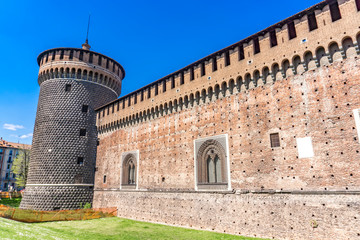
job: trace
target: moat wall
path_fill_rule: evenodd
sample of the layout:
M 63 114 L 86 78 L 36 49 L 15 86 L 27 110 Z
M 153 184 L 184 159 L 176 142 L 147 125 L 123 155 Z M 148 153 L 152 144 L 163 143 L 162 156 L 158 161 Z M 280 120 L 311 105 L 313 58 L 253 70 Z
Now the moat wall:
M 192 228 L 248 236 L 278 239 L 327 239 L 331 240 L 360 239 L 359 205 L 360 195 L 344 194 L 339 195 L 302 193 L 298 194 L 232 194 L 189 192 L 147 192 L 103 191 L 95 191 L 94 202 L 95 206 L 107 207 L 118 206 L 118 217 Z

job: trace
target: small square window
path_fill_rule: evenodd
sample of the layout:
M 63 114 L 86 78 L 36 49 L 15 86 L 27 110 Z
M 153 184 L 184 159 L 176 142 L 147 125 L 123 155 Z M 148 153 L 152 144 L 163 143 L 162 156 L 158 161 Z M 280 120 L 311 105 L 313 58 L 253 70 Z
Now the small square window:
M 66 84 L 65 89 L 66 92 L 70 92 L 71 90 L 71 84 Z
M 88 113 L 88 105 L 82 105 L 82 112 L 86 113 L 87 111 Z
M 78 157 L 77 162 L 78 165 L 83 166 L 84 164 L 84 158 L 82 157 Z
M 279 133 L 272 133 L 274 134 L 270 134 L 271 147 L 273 148 L 278 147 L 280 147 L 280 144 Z
M 80 136 L 86 136 L 86 129 L 80 129 Z

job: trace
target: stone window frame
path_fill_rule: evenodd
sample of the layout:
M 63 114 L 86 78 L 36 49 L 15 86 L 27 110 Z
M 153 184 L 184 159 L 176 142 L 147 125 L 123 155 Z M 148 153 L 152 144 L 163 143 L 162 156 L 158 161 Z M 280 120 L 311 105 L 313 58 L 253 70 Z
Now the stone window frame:
M 195 191 L 232 191 L 231 185 L 230 164 L 229 144 L 228 141 L 228 134 L 221 134 L 223 135 L 210 136 L 210 137 L 195 139 L 194 142 L 194 185 Z M 225 160 L 222 164 L 222 172 L 223 176 L 228 182 L 224 184 L 213 183 L 215 184 L 207 183 L 203 183 L 199 182 L 199 177 L 205 178 L 205 176 L 200 176 L 199 170 L 200 171 L 198 163 L 198 156 L 200 151 L 205 152 L 207 148 L 213 144 L 216 145 L 220 145 L 223 149 L 223 151 L 219 150 L 220 154 L 224 155 Z M 222 145 L 217 140 L 222 140 L 225 146 Z M 197 152 L 197 147 L 200 143 L 199 152 Z M 201 148 L 205 148 L 202 151 Z M 203 147 L 204 143 L 206 145 Z M 206 170 L 201 170 L 204 171 Z
M 139 150 L 134 150 L 136 151 L 130 151 L 122 153 L 121 157 L 120 176 L 120 190 L 138 190 L 139 169 Z M 136 166 L 135 173 L 136 174 L 135 179 L 135 183 L 134 185 L 126 184 L 124 182 L 124 175 L 123 168 L 125 159 L 126 161 L 127 159 L 132 156 L 134 157 L 136 162 L 135 165 Z
M 281 140 L 280 133 L 278 132 L 273 132 L 269 134 L 270 140 L 270 147 L 273 148 L 277 148 L 281 147 Z
M 357 131 L 358 136 L 358 140 L 360 144 L 360 109 L 353 109 L 353 114 L 354 118 Z

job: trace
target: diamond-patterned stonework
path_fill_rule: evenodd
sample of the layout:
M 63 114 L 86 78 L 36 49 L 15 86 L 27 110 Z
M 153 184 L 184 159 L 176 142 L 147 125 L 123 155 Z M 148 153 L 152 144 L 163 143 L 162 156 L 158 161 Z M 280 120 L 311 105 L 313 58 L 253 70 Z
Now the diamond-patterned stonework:
M 28 179 L 24 197 L 21 203 L 21 208 L 42 210 L 65 209 L 78 209 L 81 203 L 92 202 L 97 142 L 96 117 L 95 109 L 117 98 L 117 94 L 109 88 L 97 83 L 69 78 L 59 78 L 45 81 L 41 83 L 33 140 L 32 151 Z M 82 111 L 82 105 L 89 105 L 87 113 Z M 86 136 L 80 136 L 80 129 L 86 129 Z M 70 91 L 66 91 L 66 85 L 71 85 Z M 83 158 L 83 162 L 78 162 L 78 157 Z

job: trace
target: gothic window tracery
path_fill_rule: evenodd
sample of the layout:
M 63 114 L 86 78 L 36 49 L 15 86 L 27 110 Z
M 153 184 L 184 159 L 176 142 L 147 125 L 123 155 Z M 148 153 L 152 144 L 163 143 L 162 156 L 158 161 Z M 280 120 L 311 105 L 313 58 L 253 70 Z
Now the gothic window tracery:
M 122 170 L 122 185 L 125 186 L 136 186 L 136 173 L 137 161 L 135 155 L 131 153 L 128 154 L 123 157 Z
M 213 189 L 215 189 L 211 186 L 215 186 L 216 190 L 218 185 L 222 189 L 226 188 L 228 183 L 227 178 L 227 171 L 226 160 L 227 162 L 226 152 L 224 148 L 220 142 L 214 139 L 209 139 L 211 140 L 207 140 L 201 144 L 198 150 L 196 159 L 197 163 L 197 182 L 198 186 L 209 186 Z

